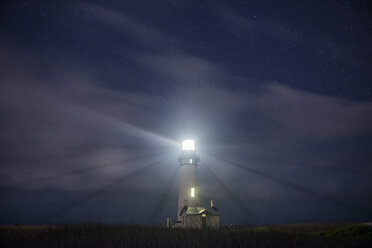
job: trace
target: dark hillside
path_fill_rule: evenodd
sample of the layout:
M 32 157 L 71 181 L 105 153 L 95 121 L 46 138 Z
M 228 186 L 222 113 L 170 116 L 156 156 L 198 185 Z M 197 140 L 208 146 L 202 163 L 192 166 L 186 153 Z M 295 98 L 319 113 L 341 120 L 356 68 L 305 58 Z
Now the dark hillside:
M 327 229 L 321 228 L 316 232 L 302 232 L 290 231 L 284 227 L 281 231 L 279 227 L 273 228 L 223 228 L 216 230 L 192 230 L 170 229 L 159 227 L 127 226 L 115 225 L 92 225 L 55 226 L 57 227 L 37 226 L 33 227 L 11 226 L 6 226 L 0 227 L 0 247 L 36 247 L 40 248 L 47 247 L 146 247 L 186 247 L 211 247 L 215 248 L 224 247 L 371 247 L 372 243 L 372 227 L 364 225 L 339 227 Z

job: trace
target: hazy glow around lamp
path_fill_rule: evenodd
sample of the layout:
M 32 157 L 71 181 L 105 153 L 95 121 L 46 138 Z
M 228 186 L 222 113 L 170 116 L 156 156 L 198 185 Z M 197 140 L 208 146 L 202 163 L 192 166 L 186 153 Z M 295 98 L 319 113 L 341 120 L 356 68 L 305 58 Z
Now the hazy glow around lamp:
M 195 150 L 195 141 L 193 140 L 184 140 L 182 143 L 182 150 Z

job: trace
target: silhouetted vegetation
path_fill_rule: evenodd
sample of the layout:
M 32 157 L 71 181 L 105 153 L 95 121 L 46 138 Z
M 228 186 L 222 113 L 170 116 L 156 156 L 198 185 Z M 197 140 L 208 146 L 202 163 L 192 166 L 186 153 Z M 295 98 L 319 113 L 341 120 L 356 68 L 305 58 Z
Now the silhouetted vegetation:
M 6 226 L 0 227 L 0 247 L 36 247 L 41 248 L 48 247 L 129 247 L 133 248 L 138 247 L 152 247 L 156 248 L 177 247 L 185 248 L 211 247 L 215 248 L 224 247 L 325 247 L 372 247 L 372 227 L 368 226 L 355 225 L 335 228 L 334 227 L 324 228 L 320 225 L 318 231 L 312 230 L 310 232 L 306 225 L 286 227 L 268 227 L 262 228 L 226 227 L 215 230 L 192 230 L 170 229 L 158 227 L 110 225 L 88 224 L 90 225 L 42 226 L 29 227 L 21 226 Z M 301 227 L 305 230 L 301 232 Z

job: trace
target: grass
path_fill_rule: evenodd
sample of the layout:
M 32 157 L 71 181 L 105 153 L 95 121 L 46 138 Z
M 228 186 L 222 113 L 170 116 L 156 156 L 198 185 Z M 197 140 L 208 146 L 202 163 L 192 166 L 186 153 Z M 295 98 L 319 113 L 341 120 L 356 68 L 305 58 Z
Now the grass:
M 337 228 L 325 231 L 322 231 L 314 233 L 314 235 L 331 239 L 341 239 L 345 241 L 346 240 L 367 240 L 372 238 L 372 228 L 371 226 L 363 225 L 356 225 L 358 226 L 345 227 L 341 228 Z
M 226 227 L 215 230 L 192 230 L 170 229 L 158 227 L 88 224 L 86 225 L 44 226 L 26 227 L 28 226 L 4 226 L 0 227 L 0 247 L 37 247 L 41 248 L 46 247 L 105 247 L 109 248 L 113 247 L 151 247 L 158 248 L 175 247 L 186 248 L 211 247 L 215 248 L 224 247 L 302 247 L 372 247 L 372 227 L 364 225 L 338 225 L 315 224 L 311 225 L 307 224 L 298 225 L 248 228 L 241 227 L 229 228 Z

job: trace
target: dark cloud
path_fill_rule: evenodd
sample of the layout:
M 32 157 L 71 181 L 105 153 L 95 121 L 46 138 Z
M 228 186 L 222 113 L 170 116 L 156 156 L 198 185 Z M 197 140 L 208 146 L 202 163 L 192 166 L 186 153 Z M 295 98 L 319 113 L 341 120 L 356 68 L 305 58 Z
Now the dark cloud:
M 310 46 L 315 45 L 323 48 L 321 52 L 327 60 L 331 60 L 335 58 L 350 65 L 359 67 L 364 65 L 367 60 L 362 54 L 356 55 L 348 53 L 348 47 L 342 44 L 341 41 L 330 38 L 323 32 L 317 29 L 309 28 L 305 30 L 299 31 L 295 24 L 281 23 L 281 21 L 276 19 L 272 20 L 260 17 L 258 18 L 245 18 L 236 13 L 224 10 L 219 14 L 224 17 L 223 20 L 231 24 L 232 27 L 239 27 L 239 31 L 235 33 L 240 34 L 240 35 L 246 31 L 256 35 L 261 35 L 282 40 L 289 43 L 294 47 L 299 47 L 302 49 L 306 49 Z

